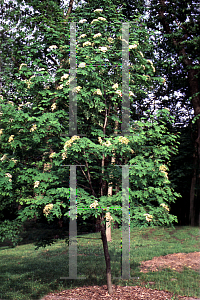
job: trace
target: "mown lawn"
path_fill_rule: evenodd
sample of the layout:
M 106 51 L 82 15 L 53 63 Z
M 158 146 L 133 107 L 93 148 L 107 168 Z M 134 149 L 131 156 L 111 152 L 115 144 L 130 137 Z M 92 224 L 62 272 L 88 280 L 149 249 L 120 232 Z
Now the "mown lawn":
M 25 300 L 40 299 L 45 295 L 51 292 L 58 292 L 65 289 L 73 288 L 84 285 L 106 285 L 105 262 L 102 243 L 101 239 L 92 239 L 78 238 L 78 268 L 77 272 L 78 276 L 86 276 L 86 279 L 74 280 L 61 280 L 60 277 L 68 277 L 69 273 L 68 260 L 69 260 L 68 247 L 64 240 L 58 240 L 55 244 L 36 250 L 33 243 L 29 243 L 17 246 L 14 248 L 7 246 L 0 246 L 0 299 L 11 300 Z M 166 290 L 178 295 L 199 297 L 199 282 L 200 276 L 199 272 L 185 267 L 184 272 L 178 272 L 168 269 L 157 272 L 141 273 L 139 267 L 141 261 L 149 260 L 156 256 L 158 256 L 181 252 L 184 253 L 199 251 L 200 246 L 199 233 L 199 227 L 194 227 L 184 226 L 182 227 L 169 228 L 141 229 L 135 228 L 131 230 L 130 262 L 131 274 L 134 278 L 129 280 L 113 279 L 111 283 L 122 285 L 139 285 L 149 287 L 161 290 Z M 112 278 L 121 276 L 121 233 L 120 229 L 112 229 L 112 242 L 109 243 L 109 250 L 111 258 L 112 274 Z M 100 233 L 85 234 L 80 237 L 95 238 L 100 238 Z M 147 282 L 156 282 L 150 286 Z M 172 278 L 177 280 L 171 281 Z

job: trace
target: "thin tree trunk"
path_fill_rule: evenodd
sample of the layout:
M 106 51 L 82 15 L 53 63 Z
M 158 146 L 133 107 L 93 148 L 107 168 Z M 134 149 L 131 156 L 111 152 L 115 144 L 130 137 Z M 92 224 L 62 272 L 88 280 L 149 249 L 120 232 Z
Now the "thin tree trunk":
M 108 293 L 111 294 L 112 294 L 112 289 L 111 274 L 111 270 L 110 257 L 108 249 L 108 245 L 106 235 L 104 222 L 103 224 L 103 213 L 101 217 L 100 229 L 101 233 L 101 237 L 103 244 L 104 253 L 106 265 L 106 271 L 107 281 Z
M 111 234 L 111 221 L 107 221 L 106 224 L 106 233 L 107 241 L 110 242 L 112 241 Z M 113 192 L 112 182 L 113 174 L 111 173 L 109 177 L 110 179 L 110 181 L 108 185 L 108 197 L 111 196 L 112 196 Z M 119 125 L 119 121 L 116 120 L 115 123 L 115 128 L 114 133 L 117 134 L 117 132 Z M 116 159 L 115 157 L 115 153 L 113 150 L 113 156 L 111 158 L 111 162 L 112 166 L 114 164 Z M 117 114 L 117 106 L 115 103 L 114 108 Z M 110 217 L 110 212 L 108 211 L 107 210 L 108 218 Z
M 194 226 L 195 224 L 195 218 L 194 207 L 195 197 L 195 193 L 196 177 L 196 169 L 195 167 L 193 174 L 192 181 L 191 181 L 190 198 L 190 208 L 189 221 L 191 226 Z

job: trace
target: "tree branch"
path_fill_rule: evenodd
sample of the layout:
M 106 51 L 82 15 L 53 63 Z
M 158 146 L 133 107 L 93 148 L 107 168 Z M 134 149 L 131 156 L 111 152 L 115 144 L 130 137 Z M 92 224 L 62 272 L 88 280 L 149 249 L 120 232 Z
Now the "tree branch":
M 69 7 L 68 8 L 67 15 L 66 15 L 64 23 L 66 24 L 72 10 L 73 5 L 73 1 L 75 0 L 70 0 Z
M 91 176 L 89 170 L 89 166 L 87 160 L 85 160 L 86 165 L 87 169 L 88 177 L 90 186 L 92 193 L 93 196 L 97 198 L 96 194 L 93 188 L 91 180 Z M 85 152 L 84 150 L 84 154 L 85 156 Z

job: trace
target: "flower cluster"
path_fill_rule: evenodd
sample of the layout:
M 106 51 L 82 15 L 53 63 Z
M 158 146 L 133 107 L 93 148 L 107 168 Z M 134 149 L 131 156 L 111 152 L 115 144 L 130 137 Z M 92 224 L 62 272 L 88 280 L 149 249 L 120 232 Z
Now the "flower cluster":
M 102 138 L 100 137 L 98 137 L 98 140 L 101 145 L 102 143 Z
M 104 52 L 104 53 L 108 50 L 107 47 L 99 47 L 100 51 Z
M 113 43 L 113 38 L 109 37 L 108 40 L 109 43 Z
M 168 177 L 168 173 L 166 172 L 167 168 L 165 165 L 161 165 L 159 168 L 159 171 L 160 169 L 161 173 L 164 173 L 166 178 L 169 179 Z
M 7 159 L 7 157 L 5 153 L 1 158 L 0 160 L 3 161 Z
M 69 85 L 71 81 L 72 81 L 76 78 L 75 77 L 71 77 L 66 83 L 66 85 Z
M 109 222 L 113 220 L 112 215 L 111 217 L 110 212 L 106 212 L 106 216 L 105 217 L 107 222 Z
M 44 207 L 43 212 L 46 216 L 51 212 L 49 211 L 53 208 L 53 204 L 48 204 Z
M 17 160 L 13 158 L 11 158 L 11 162 L 12 161 L 15 163 L 17 163 Z
M 146 215 L 146 219 L 148 222 L 152 221 L 153 217 L 152 215 L 148 214 L 144 214 L 145 217 Z
M 57 153 L 54 152 L 50 154 L 49 157 L 49 158 L 53 158 L 53 156 Z
M 96 208 L 97 204 L 98 206 L 98 201 L 96 199 L 90 206 L 91 210 L 92 208 Z
M 155 68 L 152 61 L 148 59 L 147 62 L 150 63 L 151 66 L 153 70 L 153 72 L 155 72 Z
M 76 139 L 80 139 L 80 137 L 75 135 L 76 136 L 74 136 L 69 140 L 65 142 L 64 148 L 65 152 L 67 148 L 69 148 Z
M 86 63 L 82 62 L 77 66 L 81 68 L 82 68 L 86 67 Z
M 116 90 L 118 87 L 118 83 L 117 83 L 113 85 L 112 88 Z
M 101 33 L 98 33 L 94 35 L 93 38 L 101 37 L 102 36 Z
M 38 187 L 40 183 L 40 181 L 36 181 L 34 184 L 34 188 Z
M 101 95 L 102 97 L 102 93 L 100 89 L 97 89 L 96 92 L 95 90 L 93 94 Z
M 27 64 L 22 63 L 19 68 L 19 70 L 21 70 L 23 66 L 27 66 Z
M 110 141 L 109 140 L 101 144 L 107 146 L 108 147 L 112 145 Z
M 83 43 L 83 47 L 91 45 L 91 42 L 87 41 L 88 42 Z
M 104 10 L 102 9 L 98 9 L 94 10 L 94 12 L 102 12 Z
M 14 105 L 13 101 L 8 101 L 7 103 L 12 105 L 13 107 Z
M 139 46 L 136 44 L 132 44 L 134 45 L 129 45 L 129 49 L 132 50 L 130 49 L 135 49 Z
M 53 46 L 49 46 L 50 51 L 51 50 L 59 48 L 55 45 L 51 45 Z
M 168 211 L 170 211 L 169 207 L 165 204 L 163 203 L 162 203 L 159 205 L 163 207 Z
M 99 20 L 102 21 L 106 21 L 106 18 L 100 17 L 97 18 L 99 19 L 93 19 L 91 23 L 92 25 L 94 22 L 98 22 Z
M 77 92 L 78 93 L 81 89 L 83 87 L 80 86 L 76 86 L 78 87 L 73 88 L 72 92 Z
M 83 19 L 78 22 L 82 24 L 88 21 L 85 19 Z
M 36 124 L 34 124 L 30 130 L 30 132 L 32 132 L 36 130 L 37 128 Z
M 35 75 L 32 76 L 28 79 L 30 80 L 25 80 L 25 81 L 27 85 L 28 90 L 29 89 L 31 84 L 33 84 L 31 81 L 31 79 L 35 77 Z
M 3 130 L 5 129 L 0 129 L 0 135 L 4 134 L 3 133 Z
M 65 74 L 61 77 L 61 81 L 63 81 L 63 80 L 68 78 L 69 76 L 69 74 Z
M 106 21 L 106 18 L 100 17 L 98 17 L 98 20 L 105 21 Z
M 87 36 L 86 34 L 83 34 L 79 36 L 79 38 L 83 38 Z
M 125 137 L 121 137 L 120 135 L 119 139 L 119 143 L 120 141 L 123 145 L 123 143 L 127 145 L 129 142 L 129 140 Z
M 5 176 L 11 178 L 9 180 L 11 183 L 12 179 L 11 180 L 12 176 L 10 173 L 6 173 Z
M 63 160 L 68 157 L 67 156 L 67 155 L 64 151 L 62 154 L 62 158 Z
M 41 71 L 45 71 L 45 68 L 40 68 L 38 71 L 40 72 Z
M 54 111 L 55 110 L 57 106 L 56 107 L 56 103 L 53 103 L 51 106 L 51 110 Z
M 9 142 L 13 141 L 14 137 L 14 135 L 11 135 L 9 138 L 8 142 L 11 143 Z
M 60 85 L 55 89 L 59 90 L 63 89 L 63 84 Z

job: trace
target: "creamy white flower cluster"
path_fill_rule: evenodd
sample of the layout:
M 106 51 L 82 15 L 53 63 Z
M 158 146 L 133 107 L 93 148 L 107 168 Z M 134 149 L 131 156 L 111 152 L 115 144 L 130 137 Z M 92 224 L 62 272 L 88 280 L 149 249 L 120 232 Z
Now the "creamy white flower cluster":
M 102 138 L 100 137 L 98 137 L 98 140 L 101 145 L 104 145 L 108 147 L 111 145 L 112 145 L 110 141 L 109 140 L 103 143 Z
M 119 86 L 118 83 L 116 83 L 111 87 L 117 92 L 114 92 L 120 96 L 122 96 L 122 91 L 121 90 L 117 90 Z M 134 96 L 133 92 L 131 91 L 129 91 L 129 96 Z
M 152 61 L 148 59 L 147 58 L 147 62 L 150 63 L 150 64 L 152 68 L 154 73 L 156 71 Z
M 76 139 L 80 139 L 80 137 L 75 135 L 72 137 L 71 138 L 71 139 L 65 142 L 64 149 L 66 152 L 67 148 L 69 148 Z
M 81 86 L 80 86 L 78 86 L 74 88 L 73 87 L 72 92 L 74 92 L 78 93 L 82 88 Z
M 11 158 L 11 162 L 12 161 L 15 163 L 17 163 L 17 160 L 13 158 Z
M 51 50 L 59 48 L 55 45 L 53 45 L 49 46 L 50 51 Z
M 109 222 L 113 220 L 113 218 L 110 214 L 110 212 L 106 212 L 106 216 L 105 217 L 107 222 Z
M 163 203 L 162 203 L 159 205 L 163 207 L 168 211 L 170 211 L 169 207 L 165 204 Z
M 11 135 L 8 140 L 9 143 L 14 140 L 14 135 Z
M 27 64 L 22 63 L 19 68 L 19 70 L 21 70 L 23 66 L 27 66 Z
M 0 160 L 3 161 L 7 159 L 7 157 L 5 153 L 1 158 Z
M 56 153 L 57 152 L 54 152 L 50 154 L 49 157 L 49 158 L 53 158 Z
M 153 217 L 152 215 L 148 214 L 144 214 L 145 217 L 146 215 L 146 219 L 148 222 L 152 221 Z
M 65 74 L 61 77 L 61 81 L 63 81 L 63 80 L 68 78 L 69 76 L 69 74 Z
M 98 201 L 96 199 L 90 206 L 91 210 L 92 208 L 96 208 L 98 204 Z
M 95 90 L 93 94 L 101 95 L 102 97 L 102 93 L 100 89 L 97 89 L 96 92 Z
M 4 154 L 1 158 L 0 160 L 3 161 L 7 160 L 8 158 L 6 154 Z M 12 160 L 15 164 L 17 161 L 17 160 L 13 158 L 11 158 L 11 162 Z
M 86 67 L 86 63 L 82 62 L 77 66 L 81 68 L 82 68 Z
M 56 103 L 53 103 L 51 106 L 51 110 L 53 111 L 57 108 Z
M 30 132 L 32 132 L 36 130 L 37 128 L 36 124 L 33 124 L 32 129 L 31 127 Z
M 5 173 L 5 176 L 8 177 L 9 177 L 9 181 L 12 182 L 12 175 L 9 173 Z
M 53 204 L 48 204 L 44 207 L 43 212 L 46 216 L 51 212 L 49 211 L 53 208 Z
M 164 173 L 166 178 L 169 179 L 168 177 L 168 173 L 166 172 L 167 168 L 165 165 L 161 165 L 159 168 L 159 170 L 163 173 Z
M 26 85 L 27 83 L 27 88 L 29 89 L 32 83 L 33 85 L 33 82 L 31 82 L 31 79 L 35 77 L 35 75 L 33 75 L 28 79 L 30 80 L 23 80 L 21 81 L 25 81 Z
M 34 184 L 34 188 L 38 187 L 40 183 L 40 181 L 36 181 Z
M 95 9 L 94 12 L 103 12 L 103 9 Z
M 120 135 L 119 139 L 119 143 L 120 141 L 123 145 L 123 143 L 127 145 L 129 142 L 129 140 L 125 137 L 121 137 Z

